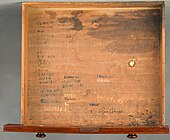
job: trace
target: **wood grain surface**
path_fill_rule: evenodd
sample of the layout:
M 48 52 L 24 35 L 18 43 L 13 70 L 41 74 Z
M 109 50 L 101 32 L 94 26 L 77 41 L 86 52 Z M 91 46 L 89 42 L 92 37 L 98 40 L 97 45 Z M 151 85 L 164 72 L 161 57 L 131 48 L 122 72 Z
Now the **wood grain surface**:
M 106 4 L 96 3 L 89 4 L 83 3 L 59 3 L 52 4 L 48 3 L 23 3 L 23 65 L 22 70 L 23 74 L 22 101 L 22 120 L 24 125 L 37 126 L 76 127 L 98 127 L 103 128 L 130 126 L 160 126 L 164 125 L 164 45 L 164 31 L 162 15 L 162 3 L 159 2 L 155 3 L 131 3 L 131 7 L 126 3 L 120 3 L 114 6 L 115 3 Z M 136 6 L 141 4 L 143 6 Z

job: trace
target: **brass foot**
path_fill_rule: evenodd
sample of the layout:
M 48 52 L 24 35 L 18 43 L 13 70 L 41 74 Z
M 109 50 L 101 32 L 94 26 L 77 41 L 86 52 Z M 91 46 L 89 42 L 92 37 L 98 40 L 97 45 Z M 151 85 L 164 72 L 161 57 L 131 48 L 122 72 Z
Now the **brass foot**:
M 42 132 L 38 132 L 36 135 L 37 138 L 45 138 L 47 136 Z
M 138 137 L 136 134 L 128 134 L 127 137 L 131 139 L 134 139 Z

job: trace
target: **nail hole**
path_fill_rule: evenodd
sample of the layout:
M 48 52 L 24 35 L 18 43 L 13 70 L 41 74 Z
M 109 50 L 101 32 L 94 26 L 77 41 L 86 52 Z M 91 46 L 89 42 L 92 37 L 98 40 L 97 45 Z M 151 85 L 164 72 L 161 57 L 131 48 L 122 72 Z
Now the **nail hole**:
M 134 67 L 136 63 L 134 60 L 132 60 L 128 63 L 130 67 Z
M 99 24 L 95 22 L 96 23 L 94 23 L 90 26 L 95 29 L 99 28 Z

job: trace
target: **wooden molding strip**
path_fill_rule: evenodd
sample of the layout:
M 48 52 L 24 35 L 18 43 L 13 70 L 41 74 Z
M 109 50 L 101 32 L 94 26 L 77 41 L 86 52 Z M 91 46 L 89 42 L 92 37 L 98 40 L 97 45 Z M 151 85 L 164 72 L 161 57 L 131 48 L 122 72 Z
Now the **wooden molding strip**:
M 114 2 L 22 2 L 23 5 L 26 5 L 30 7 L 44 7 L 46 8 L 57 6 L 58 8 L 61 7 L 63 8 L 63 6 L 66 8 L 71 8 L 69 7 L 76 8 L 76 7 L 79 8 L 83 7 L 90 8 L 108 8 L 123 7 L 127 7 L 125 8 L 130 7 L 159 7 L 165 2 L 163 1 L 140 1 L 132 2 L 134 1 L 124 2 L 116 1 Z
M 145 127 L 128 127 L 110 128 L 97 128 L 99 129 L 93 128 L 81 128 L 75 127 L 77 128 L 69 127 L 66 128 L 62 127 L 57 127 L 39 126 L 25 126 L 21 124 L 5 124 L 3 128 L 3 132 L 36 132 L 53 133 L 71 133 L 88 134 L 170 134 L 170 128 L 169 126 L 165 126 Z M 83 130 L 85 131 L 82 131 Z

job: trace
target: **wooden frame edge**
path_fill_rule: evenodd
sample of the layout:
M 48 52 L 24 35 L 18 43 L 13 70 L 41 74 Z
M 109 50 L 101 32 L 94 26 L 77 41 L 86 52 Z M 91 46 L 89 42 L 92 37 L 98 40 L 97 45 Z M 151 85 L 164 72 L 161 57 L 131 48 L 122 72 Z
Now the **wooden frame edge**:
M 160 90 L 161 94 L 160 97 L 161 113 L 160 111 L 161 122 L 164 126 L 165 124 L 165 2 L 163 2 L 161 6 L 161 29 L 160 34 L 161 32 L 160 41 L 160 48 L 161 46 L 160 55 L 160 64 L 161 68 L 160 72 L 161 72 L 160 76 L 161 84 L 161 92 Z
M 86 6 L 91 6 L 87 8 L 91 8 L 94 6 L 101 6 L 107 8 L 115 8 L 111 6 L 120 7 L 120 8 L 123 7 L 127 7 L 125 8 L 130 7 L 159 7 L 165 2 L 161 0 L 159 1 L 146 1 L 142 0 L 144 1 L 115 1 L 95 2 L 91 1 L 93 2 L 65 2 L 67 1 L 63 2 L 60 1 L 56 2 L 31 2 L 25 1 L 27 2 L 22 2 L 23 5 L 33 6 L 37 6 L 38 4 L 38 7 L 44 6 L 47 7 L 47 5 L 50 6 L 55 4 L 56 5 L 68 6 L 72 4 L 73 4 L 75 5 L 71 7 L 82 6 L 82 4 Z
M 21 58 L 22 58 L 21 74 L 22 72 L 21 77 L 21 81 L 22 79 L 21 83 L 22 87 L 21 85 L 21 121 L 24 125 L 26 121 L 25 119 L 26 109 L 25 109 L 27 102 L 24 100 L 26 100 L 25 96 L 27 95 L 26 92 L 27 94 L 27 89 L 25 85 L 26 85 L 25 83 L 27 80 L 26 81 L 27 77 L 26 73 L 27 65 L 25 57 L 26 59 L 26 54 L 27 38 L 27 25 L 26 21 L 27 17 L 27 6 L 22 4 L 22 54 Z
M 3 128 L 3 132 L 36 132 L 53 133 L 62 133 L 79 134 L 170 134 L 170 127 L 168 126 L 146 127 L 117 127 L 109 128 L 87 129 L 82 129 L 85 130 L 87 131 L 84 131 L 83 132 L 81 128 L 75 127 L 74 128 L 68 127 L 67 128 L 63 127 L 58 127 L 38 126 L 26 126 L 19 124 L 5 124 Z M 98 131 L 93 131 L 96 130 Z

